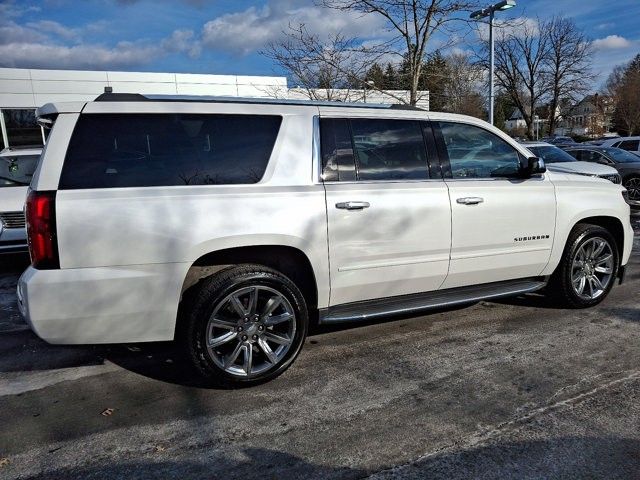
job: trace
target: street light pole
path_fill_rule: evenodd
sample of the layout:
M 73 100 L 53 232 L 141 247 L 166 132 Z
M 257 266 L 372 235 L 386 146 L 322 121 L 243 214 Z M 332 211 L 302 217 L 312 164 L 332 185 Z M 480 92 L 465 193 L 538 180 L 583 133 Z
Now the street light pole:
M 494 36 L 493 32 L 494 14 L 497 11 L 503 11 L 512 8 L 516 6 L 516 0 L 502 0 L 502 1 L 472 13 L 469 17 L 474 20 L 479 20 L 483 18 L 489 17 L 489 32 L 490 54 L 489 90 L 489 121 L 492 125 L 494 122 L 494 52 Z
M 490 52 L 490 63 L 489 86 L 489 122 L 492 126 L 494 123 L 494 61 L 494 39 L 493 30 L 494 10 L 492 9 L 490 13 L 489 20 L 489 30 Z

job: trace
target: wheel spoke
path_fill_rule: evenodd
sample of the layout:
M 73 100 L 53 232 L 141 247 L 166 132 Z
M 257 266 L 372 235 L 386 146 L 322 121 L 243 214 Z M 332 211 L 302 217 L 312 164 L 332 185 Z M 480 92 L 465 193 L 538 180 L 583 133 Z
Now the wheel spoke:
M 589 288 L 590 296 L 591 297 L 593 298 L 594 294 L 594 290 L 593 286 L 592 279 L 591 277 L 587 277 L 587 283 Z
M 582 295 L 584 290 L 586 281 L 586 277 L 582 274 L 578 280 L 578 284 L 576 286 L 574 282 L 576 292 L 580 295 Z
M 212 338 L 209 341 L 209 346 L 212 347 L 216 347 L 224 344 L 227 343 L 237 337 L 237 332 L 233 331 L 231 331 L 220 336 Z
M 600 266 L 595 268 L 595 272 L 606 274 L 612 274 L 613 272 L 612 268 L 608 267 L 600 267 Z
M 604 290 L 604 287 L 602 283 L 598 277 L 594 275 L 591 278 L 592 281 L 597 290 Z
M 245 345 L 244 348 L 244 357 L 243 368 L 244 372 L 248 375 L 250 375 L 252 367 L 253 359 L 253 350 L 252 345 Z
M 600 265 L 603 263 L 610 261 L 612 258 L 612 254 L 606 254 L 596 259 L 594 263 L 599 266 Z
M 269 317 L 265 318 L 264 322 L 266 326 L 273 326 L 290 320 L 294 318 L 293 314 L 289 313 L 290 312 L 286 312 L 279 315 Z
M 246 311 L 249 315 L 253 315 L 256 312 L 258 296 L 258 288 L 254 286 L 249 295 L 249 302 Z
M 232 352 L 232 353 L 225 357 L 224 362 L 224 368 L 226 369 L 233 365 L 237 359 L 242 350 L 244 345 L 242 343 L 238 342 L 238 343 Z
M 594 239 L 593 244 L 594 242 L 594 249 L 592 252 L 591 257 L 595 259 L 596 258 L 601 254 L 605 247 L 606 246 L 606 242 L 602 240 Z
M 273 313 L 280 304 L 281 304 L 282 300 L 280 296 L 273 296 L 266 303 L 261 316 L 264 319 Z
M 282 336 L 275 334 L 271 332 L 266 332 L 262 335 L 266 340 L 279 344 L 283 345 L 287 345 L 291 343 L 291 339 L 290 338 L 286 336 Z
M 241 318 L 245 316 L 246 312 L 246 311 L 242 303 L 239 299 L 237 295 L 232 295 L 230 299 L 231 304 L 237 315 Z
M 258 339 L 258 344 L 264 353 L 270 363 L 275 364 L 277 363 L 277 357 L 276 355 L 266 341 L 262 338 Z
M 211 327 L 233 330 L 236 328 L 236 323 L 232 322 L 218 318 L 213 318 L 210 322 Z

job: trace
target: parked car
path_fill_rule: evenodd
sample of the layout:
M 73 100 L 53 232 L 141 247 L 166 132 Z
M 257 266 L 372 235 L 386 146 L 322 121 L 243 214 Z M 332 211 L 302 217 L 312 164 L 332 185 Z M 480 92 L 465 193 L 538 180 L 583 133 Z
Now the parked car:
M 615 168 L 603 165 L 579 161 L 559 147 L 543 142 L 527 142 L 522 144 L 535 155 L 543 159 L 548 169 L 554 171 L 602 178 L 617 184 L 621 184 L 621 177 Z
M 373 319 L 535 291 L 550 283 L 549 291 L 568 307 L 581 308 L 599 304 L 623 275 L 632 247 L 633 233 L 623 187 L 600 179 L 546 171 L 543 162 L 500 130 L 477 118 L 398 107 L 253 99 L 202 99 L 106 94 L 93 102 L 44 106 L 37 111 L 41 121 L 53 122 L 53 130 L 34 179 L 26 206 L 32 263 L 18 281 L 18 307 L 36 333 L 47 342 L 70 344 L 134 342 L 177 340 L 200 373 L 215 382 L 249 384 L 274 378 L 292 363 L 304 343 L 310 319 L 322 324 Z
M 596 139 L 588 140 L 580 143 L 583 145 L 593 145 L 598 146 L 602 145 L 602 143 L 608 140 L 612 140 L 614 139 L 621 138 L 618 136 L 604 136 L 606 137 L 601 137 Z
M 629 204 L 634 208 L 640 208 L 640 158 L 628 151 L 612 147 L 580 146 L 578 147 L 569 147 L 564 150 L 579 161 L 596 163 L 613 167 L 618 171 L 621 177 L 623 186 L 627 189 L 629 198 Z
M 604 141 L 600 146 L 605 147 L 610 147 L 619 148 L 630 152 L 640 157 L 640 136 L 635 136 L 633 137 L 621 137 Z
M 24 148 L 20 149 L 6 148 L 0 152 L 0 254 L 4 253 L 27 252 L 27 238 L 25 226 L 24 206 L 29 183 L 37 165 L 42 148 Z
M 548 143 L 554 145 L 562 145 L 577 144 L 574 139 L 568 136 L 554 136 L 550 137 L 546 137 L 541 140 L 543 142 Z

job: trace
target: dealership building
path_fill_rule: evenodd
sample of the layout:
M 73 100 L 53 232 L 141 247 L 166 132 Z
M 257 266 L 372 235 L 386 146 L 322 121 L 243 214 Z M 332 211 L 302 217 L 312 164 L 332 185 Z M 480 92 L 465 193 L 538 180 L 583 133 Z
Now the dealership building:
M 149 94 L 225 96 L 302 99 L 312 97 L 321 99 L 324 92 L 320 90 L 311 92 L 300 88 L 288 88 L 286 77 L 170 73 L 28 69 L 0 68 L 0 150 L 7 147 L 42 146 L 45 139 L 45 132 L 36 124 L 35 109 L 45 103 L 75 101 L 91 101 L 110 87 L 114 93 L 132 93 Z M 397 103 L 398 98 L 408 98 L 408 92 L 396 91 L 390 96 L 372 89 L 366 90 L 353 89 L 348 91 L 333 90 L 333 98 L 338 97 L 345 101 L 376 103 Z M 420 92 L 418 106 L 428 109 L 428 92 Z

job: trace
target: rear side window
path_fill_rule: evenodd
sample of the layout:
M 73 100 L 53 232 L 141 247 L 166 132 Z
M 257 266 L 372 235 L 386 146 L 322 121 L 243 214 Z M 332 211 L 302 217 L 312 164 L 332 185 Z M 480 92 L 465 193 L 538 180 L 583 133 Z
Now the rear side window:
M 260 181 L 266 169 L 281 123 L 281 116 L 234 115 L 144 114 L 83 114 L 80 118 L 73 134 L 63 168 L 59 188 L 66 189 L 229 184 L 251 184 Z
M 321 147 L 323 166 L 323 173 L 322 177 L 324 181 L 352 181 L 356 179 L 354 156 L 348 120 L 344 119 L 333 119 L 329 118 L 320 120 L 321 136 Z
M 337 181 L 414 180 L 429 179 L 429 174 L 426 149 L 420 122 L 411 120 L 377 119 L 321 119 L 321 144 L 323 163 L 323 181 Z
M 618 148 L 629 151 L 637 151 L 639 150 L 640 140 L 626 140 L 619 143 Z
M 370 119 L 352 119 L 351 124 L 354 144 L 358 166 L 358 176 L 360 180 L 419 180 L 429 179 L 425 145 L 419 121 L 402 120 Z

